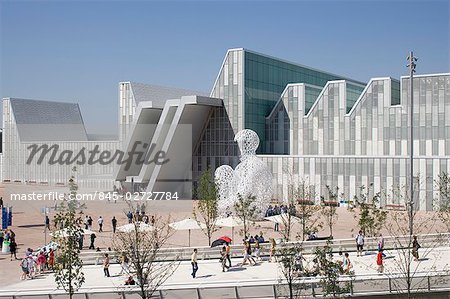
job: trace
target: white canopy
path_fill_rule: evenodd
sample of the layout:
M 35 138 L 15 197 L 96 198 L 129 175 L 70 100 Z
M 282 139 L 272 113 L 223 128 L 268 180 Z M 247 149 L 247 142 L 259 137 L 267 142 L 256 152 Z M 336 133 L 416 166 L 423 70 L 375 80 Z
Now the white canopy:
M 188 230 L 201 229 L 205 229 L 206 227 L 206 225 L 202 223 L 199 224 L 197 221 L 190 218 L 188 218 L 177 222 L 171 223 L 168 225 L 172 228 L 176 230 Z
M 220 226 L 231 227 L 232 231 L 231 236 L 232 234 L 232 241 L 234 238 L 234 227 L 244 226 L 243 225 L 244 223 L 243 222 L 240 218 L 233 216 L 229 216 L 225 218 L 221 218 L 217 219 L 216 224 L 218 226 Z
M 285 225 L 288 224 L 289 220 L 289 216 L 287 213 L 283 213 L 283 214 L 276 215 L 268 217 L 263 218 L 267 220 L 268 220 L 272 222 Z M 300 222 L 300 218 L 292 215 L 290 217 L 290 222 L 291 224 L 295 224 Z
M 225 218 L 220 218 L 216 220 L 216 224 L 217 226 L 234 227 L 243 226 L 243 222 L 240 218 L 233 216 L 229 216 Z
M 61 229 L 63 230 L 59 230 L 52 233 L 49 235 L 56 237 L 60 237 L 65 238 L 69 236 L 67 229 Z M 83 235 L 90 235 L 95 232 L 85 229 L 82 229 L 80 230 Z
M 154 230 L 154 227 L 144 222 L 137 222 L 135 223 L 131 223 L 118 227 L 117 230 L 119 232 L 125 233 L 134 232 L 136 227 L 137 227 L 139 232 L 143 232 L 152 231 Z
M 171 223 L 168 225 L 172 228 L 176 230 L 188 230 L 189 246 L 190 248 L 190 234 L 191 230 L 198 229 L 205 229 L 206 227 L 207 226 L 203 223 L 200 223 L 200 225 L 197 221 L 190 218 L 188 218 L 177 222 Z

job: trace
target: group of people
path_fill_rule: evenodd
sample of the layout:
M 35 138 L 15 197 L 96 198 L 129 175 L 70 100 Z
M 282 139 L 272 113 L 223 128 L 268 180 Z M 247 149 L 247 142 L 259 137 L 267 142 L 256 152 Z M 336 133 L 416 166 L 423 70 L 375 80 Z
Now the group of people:
M 141 208 L 136 210 L 136 211 L 134 214 L 132 211 L 128 211 L 127 216 L 129 224 L 130 223 L 132 223 L 134 218 L 135 221 L 144 222 L 145 224 L 149 224 L 154 225 L 155 223 L 155 219 L 154 215 L 150 217 L 146 214 L 144 209 L 145 209 L 144 205 L 143 203 Z
M 45 247 L 38 251 L 39 252 L 34 252 L 33 249 L 29 248 L 27 250 L 24 257 L 21 260 L 20 265 L 22 272 L 21 279 L 24 280 L 28 279 L 32 279 L 38 274 L 42 274 L 48 271 L 53 271 L 55 262 L 55 252 L 51 247 L 48 251 Z
M 9 246 L 10 256 L 10 260 L 17 259 L 17 250 L 16 235 L 12 229 L 8 229 L 2 230 L 0 228 L 0 250 L 1 252 L 4 242 L 10 245 L 5 246 Z
M 257 264 L 257 261 L 262 261 L 261 256 L 261 248 L 260 243 L 265 242 L 261 232 L 261 236 L 257 236 L 243 239 L 243 261 L 237 266 L 242 266 L 248 264 L 253 265 Z M 296 275 L 303 276 L 315 276 L 323 274 L 325 266 L 320 264 L 320 262 L 316 257 L 312 261 L 312 267 L 305 268 L 302 261 L 306 261 L 301 252 L 298 252 L 295 257 L 295 263 L 294 267 Z M 348 252 L 339 251 L 339 257 L 335 263 L 337 264 L 340 274 L 346 275 L 350 275 L 354 272 L 352 263 Z M 227 271 L 232 267 L 231 258 L 231 247 L 229 243 L 225 243 L 220 252 L 221 256 L 220 260 L 223 273 Z M 385 257 L 384 250 L 384 239 L 381 233 L 377 242 L 378 252 L 376 256 L 377 271 L 382 274 L 384 270 L 383 261 Z M 364 244 L 364 235 L 361 230 L 355 238 L 357 258 L 363 256 Z M 270 237 L 269 241 L 270 247 L 269 262 L 277 261 L 276 254 L 276 240 Z M 197 256 L 198 252 L 195 248 L 191 257 L 192 271 L 191 275 L 194 279 L 198 270 Z M 413 236 L 412 254 L 416 262 L 419 258 L 418 251 L 420 246 L 417 240 L 417 236 Z

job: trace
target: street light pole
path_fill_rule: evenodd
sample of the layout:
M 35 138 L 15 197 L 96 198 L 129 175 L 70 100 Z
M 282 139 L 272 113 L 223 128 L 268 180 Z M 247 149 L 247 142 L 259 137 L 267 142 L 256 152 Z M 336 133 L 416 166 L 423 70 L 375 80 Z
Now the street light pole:
M 410 158 L 409 156 L 410 164 L 410 188 L 409 213 L 409 233 L 411 237 L 413 234 L 413 226 L 414 204 L 414 167 L 413 162 L 414 156 L 413 145 L 414 141 L 413 130 L 413 117 L 414 113 L 413 106 L 413 75 L 415 72 L 417 58 L 413 56 L 413 52 L 410 51 L 408 59 L 409 64 L 408 65 L 410 72 L 410 92 L 409 90 L 410 98 Z

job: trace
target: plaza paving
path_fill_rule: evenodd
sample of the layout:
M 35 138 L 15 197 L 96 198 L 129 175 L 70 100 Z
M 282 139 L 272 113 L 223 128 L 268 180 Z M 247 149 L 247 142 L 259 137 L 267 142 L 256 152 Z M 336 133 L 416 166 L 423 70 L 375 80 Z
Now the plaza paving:
M 14 193 L 47 192 L 52 191 L 67 192 L 67 188 L 18 185 L 5 185 L 0 187 L 0 194 L 3 198 L 6 205 L 12 205 L 14 210 L 13 229 L 16 233 L 19 247 L 18 254 L 19 259 L 28 247 L 36 248 L 42 245 L 44 241 L 44 228 L 41 208 L 55 203 L 40 201 L 9 201 L 9 194 Z M 281 276 L 279 268 L 275 263 L 264 262 L 257 266 L 251 267 L 236 267 L 231 272 L 222 273 L 218 261 L 200 261 L 199 277 L 194 280 L 189 275 L 191 265 L 187 262 L 182 262 L 179 267 L 166 283 L 165 287 L 195 285 L 222 284 L 226 282 L 247 284 L 260 282 L 276 283 Z M 86 213 L 94 218 L 94 230 L 97 231 L 96 219 L 101 215 L 105 220 L 104 233 L 97 233 L 96 245 L 105 250 L 110 245 L 112 233 L 110 223 L 111 216 L 116 216 L 120 225 L 127 222 L 125 214 L 127 207 L 126 203 L 122 202 L 97 201 L 86 202 Z M 43 275 L 36 279 L 21 282 L 19 278 L 21 273 L 18 261 L 10 261 L 9 256 L 0 255 L 0 290 L 19 290 L 41 288 L 55 288 L 52 275 Z M 184 200 L 177 201 L 157 201 L 147 202 L 147 215 L 157 214 L 164 216 L 170 216 L 172 221 L 180 220 L 192 216 L 192 201 Z M 339 208 L 337 221 L 333 228 L 335 239 L 352 238 L 357 230 L 356 221 L 353 213 L 344 208 Z M 122 285 L 125 278 L 121 277 L 104 278 L 101 266 L 87 266 L 83 269 L 86 274 L 86 282 L 84 287 L 116 287 Z M 431 254 L 429 258 L 421 262 L 419 271 L 427 271 L 434 268 L 438 270 L 447 270 L 450 260 L 449 248 L 440 248 Z M 351 253 L 351 257 L 357 275 L 377 275 L 375 268 L 375 255 L 369 255 L 358 258 Z M 272 223 L 265 221 L 252 226 L 250 233 L 254 235 L 263 232 L 266 239 L 270 237 L 281 238 L 280 232 L 274 232 Z M 175 247 L 187 246 L 188 240 L 186 231 L 176 231 L 166 246 Z M 191 231 L 191 243 L 197 246 L 207 246 L 207 239 L 201 231 Z M 220 228 L 213 236 L 231 235 L 231 228 Z M 386 260 L 387 272 L 392 272 L 393 257 Z M 319 232 L 319 236 L 328 236 L 328 230 L 325 226 Z M 112 265 L 110 274 L 114 275 L 118 273 L 118 265 Z M 235 239 L 240 240 L 239 235 L 235 229 Z M 241 260 L 233 260 L 236 265 Z M 298 232 L 294 229 L 293 236 Z M 51 239 L 47 233 L 47 240 Z M 83 252 L 90 251 L 84 248 Z
M 13 224 L 12 228 L 16 234 L 16 238 L 18 245 L 18 258 L 22 257 L 27 247 L 36 248 L 42 246 L 45 240 L 50 241 L 49 231 L 44 235 L 44 215 L 40 212 L 44 206 L 54 206 L 55 202 L 49 201 L 10 201 L 10 194 L 28 194 L 34 192 L 44 193 L 53 192 L 67 192 L 68 187 L 54 187 L 30 185 L 5 184 L 0 186 L 0 194 L 3 198 L 5 205 L 13 207 Z M 86 202 L 85 214 L 91 215 L 94 221 L 93 230 L 97 232 L 96 245 L 105 250 L 111 243 L 112 231 L 111 220 L 114 215 L 118 219 L 118 226 L 128 223 L 125 213 L 129 210 L 127 205 L 124 201 L 112 202 L 95 200 Z M 149 215 L 157 214 L 166 217 L 170 217 L 171 221 L 180 220 L 192 216 L 193 201 L 187 200 L 179 200 L 177 201 L 152 201 L 146 202 L 146 210 Z M 348 238 L 353 236 L 356 223 L 352 213 L 343 208 L 338 210 L 339 218 L 333 229 L 336 238 Z M 0 255 L 0 287 L 14 283 L 20 275 L 19 261 L 10 261 L 9 256 Z M 273 230 L 273 224 L 267 221 L 262 221 L 253 226 L 250 231 L 252 235 L 263 232 L 267 240 L 269 237 L 280 238 L 280 233 Z M 187 231 L 175 231 L 167 243 L 167 247 L 179 247 L 188 246 Z M 208 245 L 207 239 L 201 230 L 192 230 L 191 235 L 191 243 L 197 246 L 204 246 Z M 216 238 L 225 235 L 231 236 L 231 228 L 224 227 L 215 232 L 212 237 Z M 100 215 L 105 219 L 104 232 L 98 233 L 97 219 Z M 319 231 L 319 236 L 328 235 L 328 230 L 325 228 Z M 235 239 L 240 241 L 239 228 L 235 228 Z M 86 240 L 83 252 L 87 252 L 88 245 Z M 79 193 L 93 191 L 91 190 L 80 190 Z M 53 217 L 54 213 L 52 211 L 49 218 Z M 298 232 L 294 230 L 293 235 Z
M 189 262 L 182 262 L 166 282 L 163 287 L 168 289 L 194 287 L 263 285 L 277 284 L 282 275 L 279 264 L 274 262 L 263 261 L 254 266 L 238 266 L 242 259 L 233 259 L 233 266 L 229 272 L 222 272 L 220 263 L 216 260 L 199 261 L 199 268 L 196 279 L 191 278 L 191 266 Z M 355 253 L 350 253 L 350 258 L 354 266 L 355 275 L 366 280 L 375 277 L 390 276 L 399 271 L 395 261 L 399 259 L 397 251 L 387 251 L 387 257 L 385 261 L 385 274 L 376 273 L 376 256 L 374 252 L 366 252 L 363 257 L 356 257 Z M 102 265 L 90 266 L 85 266 L 83 270 L 86 280 L 83 289 L 114 289 L 123 288 L 126 276 L 119 276 L 120 265 L 114 264 L 110 267 L 111 278 L 104 277 Z M 450 263 L 450 247 L 438 247 L 431 251 L 418 262 L 413 262 L 413 269 L 418 272 L 448 271 Z M 36 279 L 17 282 L 16 277 L 11 278 L 17 283 L 2 287 L 3 292 L 10 291 L 55 290 L 54 278 L 52 274 L 39 275 Z M 307 255 L 305 265 L 311 264 L 312 256 Z M 429 250 L 421 249 L 422 253 Z

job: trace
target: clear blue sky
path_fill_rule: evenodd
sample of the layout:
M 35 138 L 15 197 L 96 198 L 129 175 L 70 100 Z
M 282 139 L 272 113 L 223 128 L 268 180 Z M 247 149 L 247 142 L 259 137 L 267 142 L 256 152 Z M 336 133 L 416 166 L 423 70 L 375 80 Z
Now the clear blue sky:
M 18 97 L 79 102 L 87 127 L 97 131 L 115 129 L 117 121 L 118 81 L 133 81 L 179 87 L 210 92 L 227 48 L 242 47 L 366 82 L 372 77 L 387 76 L 398 77 L 407 74 L 406 57 L 411 48 L 419 58 L 418 73 L 449 72 L 450 1 L 302 1 L 134 1 L 0 1 L 1 17 L 1 62 L 0 97 Z

